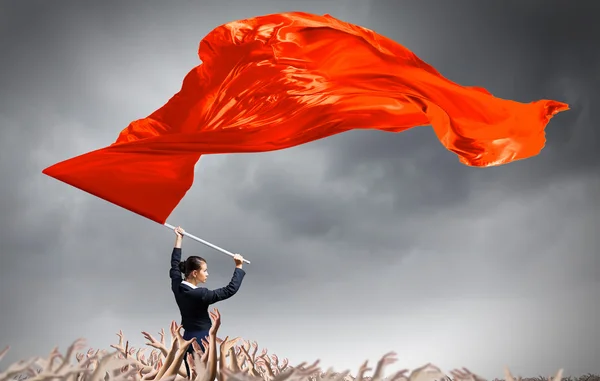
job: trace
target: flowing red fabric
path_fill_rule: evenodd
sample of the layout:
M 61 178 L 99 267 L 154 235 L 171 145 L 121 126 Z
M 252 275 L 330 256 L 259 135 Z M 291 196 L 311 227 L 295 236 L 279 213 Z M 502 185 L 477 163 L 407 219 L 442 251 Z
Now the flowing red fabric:
M 62 162 L 45 169 L 43 173 L 160 223 L 164 222 L 192 185 L 195 165 L 202 154 L 261 152 L 284 149 L 354 129 L 375 129 L 391 132 L 400 132 L 416 126 L 431 125 L 443 146 L 457 154 L 461 162 L 467 165 L 483 167 L 503 164 L 537 155 L 545 144 L 545 126 L 553 115 L 568 108 L 567 104 L 550 100 L 542 100 L 527 104 L 496 98 L 482 88 L 464 87 L 448 80 L 405 47 L 370 30 L 338 20 L 328 15 L 320 16 L 303 13 L 283 13 L 232 22 L 213 29 L 200 43 L 199 57 L 202 62 L 185 77 L 181 90 L 162 107 L 146 118 L 132 122 L 112 145 Z

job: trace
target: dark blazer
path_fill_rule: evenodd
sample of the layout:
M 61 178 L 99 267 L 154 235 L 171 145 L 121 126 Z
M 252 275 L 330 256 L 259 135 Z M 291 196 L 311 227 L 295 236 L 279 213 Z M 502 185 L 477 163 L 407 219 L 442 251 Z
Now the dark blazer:
M 229 298 L 236 294 L 240 287 L 245 274 L 244 270 L 236 268 L 229 284 L 222 288 L 211 290 L 202 287 L 194 288 L 188 286 L 182 283 L 183 279 L 179 267 L 182 252 L 181 248 L 174 248 L 171 257 L 171 266 L 169 274 L 172 282 L 171 287 L 181 314 L 182 319 L 181 323 L 185 331 L 205 331 L 209 330 L 212 324 L 208 311 L 209 305 Z

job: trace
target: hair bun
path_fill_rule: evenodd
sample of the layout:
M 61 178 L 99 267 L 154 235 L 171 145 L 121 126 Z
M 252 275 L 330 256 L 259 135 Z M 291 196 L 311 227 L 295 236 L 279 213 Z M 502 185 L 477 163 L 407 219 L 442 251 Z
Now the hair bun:
M 185 273 L 186 267 L 186 262 L 184 261 L 179 263 L 179 268 L 180 272 Z

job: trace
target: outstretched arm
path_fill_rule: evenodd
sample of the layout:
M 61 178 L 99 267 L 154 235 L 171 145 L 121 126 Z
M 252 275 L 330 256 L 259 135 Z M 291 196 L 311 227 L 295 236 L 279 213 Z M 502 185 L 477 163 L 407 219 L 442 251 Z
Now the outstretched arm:
M 171 259 L 171 267 L 169 273 L 172 283 L 172 289 L 174 293 L 177 288 L 182 280 L 181 272 L 179 268 L 179 265 L 181 261 L 182 250 L 183 230 L 179 226 L 175 230 L 176 235 L 176 239 L 174 247 L 172 252 Z
M 234 257 L 234 261 L 236 265 L 232 278 L 228 285 L 219 289 L 211 290 L 204 288 L 199 288 L 191 291 L 190 294 L 195 298 L 205 304 L 212 304 L 229 298 L 236 294 L 240 287 L 246 272 L 242 269 L 243 257 L 237 253 Z

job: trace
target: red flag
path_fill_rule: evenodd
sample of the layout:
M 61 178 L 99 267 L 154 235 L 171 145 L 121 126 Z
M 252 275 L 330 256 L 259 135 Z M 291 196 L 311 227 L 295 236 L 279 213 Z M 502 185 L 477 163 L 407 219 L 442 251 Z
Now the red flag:
M 569 109 L 567 104 L 550 100 L 543 100 L 527 104 L 496 98 L 482 88 L 464 87 L 450 81 L 403 46 L 370 30 L 338 20 L 328 15 L 320 16 L 303 13 L 283 13 L 232 22 L 214 29 L 200 42 L 199 55 L 202 62 L 185 77 L 181 90 L 162 107 L 146 118 L 133 122 L 121 132 L 116 142 L 108 147 L 61 162 L 42 171 L 50 176 L 160 223 L 164 222 L 192 185 L 194 166 L 202 154 L 256 152 L 284 149 L 354 129 L 375 129 L 398 133 L 415 126 L 432 125 L 441 143 L 456 154 L 463 164 L 483 167 L 503 164 L 537 155 L 545 144 L 545 126 L 554 114 Z

